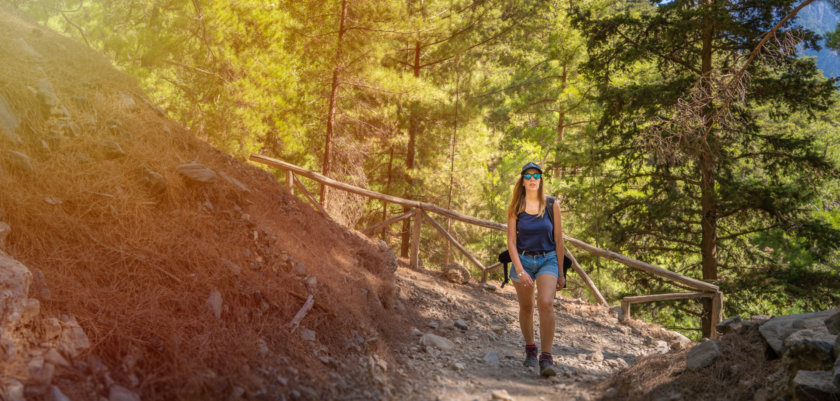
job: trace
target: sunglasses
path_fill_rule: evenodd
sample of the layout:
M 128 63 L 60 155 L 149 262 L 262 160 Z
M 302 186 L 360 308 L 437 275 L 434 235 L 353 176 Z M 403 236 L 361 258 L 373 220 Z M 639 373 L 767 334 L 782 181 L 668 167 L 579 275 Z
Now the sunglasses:
M 532 177 L 535 179 L 539 179 L 541 178 L 541 174 L 540 173 L 537 173 L 533 174 L 523 174 L 523 178 L 526 180 L 528 180 L 532 178 Z

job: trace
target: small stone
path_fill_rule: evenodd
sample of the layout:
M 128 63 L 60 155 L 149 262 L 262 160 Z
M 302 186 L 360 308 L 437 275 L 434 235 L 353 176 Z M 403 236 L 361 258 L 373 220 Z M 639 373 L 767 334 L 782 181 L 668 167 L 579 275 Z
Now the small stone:
M 103 151 L 105 158 L 109 160 L 123 157 L 128 154 L 121 148 L 120 144 L 114 141 L 103 141 Z
M 221 319 L 222 307 L 223 302 L 221 294 L 219 291 L 214 289 L 211 292 L 207 300 L 208 307 L 212 313 L 217 319 Z
M 50 386 L 47 399 L 49 401 L 70 401 L 70 399 L 65 395 L 63 393 L 58 387 L 53 385 L 54 386 Z
M 483 360 L 487 363 L 493 365 L 499 365 L 500 361 L 498 356 L 495 351 L 490 351 L 484 356 Z
M 242 397 L 245 393 L 245 389 L 241 387 L 237 386 L 234 386 L 231 392 L 231 399 L 238 399 Z
M 311 276 L 304 280 L 305 287 L 306 286 L 309 291 L 310 292 L 314 292 L 316 288 L 317 284 L 317 278 L 313 276 Z
M 591 355 L 590 354 L 588 359 L 594 362 L 600 362 L 604 360 L 604 357 L 601 351 L 595 351 Z
M 216 180 L 217 174 L 212 170 L 198 163 L 190 163 L 186 164 L 182 164 L 176 167 L 176 171 L 181 175 L 189 182 L 195 184 L 213 184 Z
M 466 322 L 461 319 L 457 319 L 454 323 L 454 326 L 462 330 L 467 330 L 470 328 L 469 327 Z
M 514 401 L 513 397 L 510 396 L 506 390 L 502 389 L 503 390 L 493 390 L 491 393 L 491 397 L 493 400 L 508 401 Z
M 416 328 L 413 328 L 412 331 L 412 335 L 419 337 L 423 336 L 424 333 Z
M 491 283 L 484 283 L 482 286 L 483 289 L 490 292 L 494 292 L 498 290 L 498 287 L 495 285 Z
M 39 356 L 32 359 L 27 365 L 27 371 L 32 381 L 41 385 L 48 385 L 51 383 L 55 370 L 55 366 L 50 363 L 45 361 L 44 357 Z
M 305 276 L 306 274 L 306 269 L 303 263 L 301 262 L 295 262 L 295 270 L 297 275 L 301 276 Z
M 61 333 L 62 328 L 60 323 L 58 319 L 53 317 L 42 319 L 42 325 L 44 332 L 44 339 L 48 341 L 52 340 L 58 337 Z
M 720 349 L 716 341 L 712 340 L 708 340 L 694 346 L 688 353 L 686 361 L 686 368 L 689 370 L 697 370 L 709 366 L 715 362 L 721 353 Z
M 463 363 L 459 362 L 455 362 L 457 363 L 453 363 L 452 367 L 455 371 L 459 372 L 463 371 L 466 367 Z
M 6 245 L 5 243 L 6 239 L 6 238 L 11 231 L 11 227 L 7 224 L 3 222 L 0 222 L 0 250 L 5 249 Z
M 69 368 L 70 364 L 58 351 L 54 349 L 50 349 L 44 356 L 44 360 L 56 366 L 66 367 Z
M 61 323 L 62 328 L 57 344 L 58 350 L 72 358 L 78 357 L 81 353 L 83 351 L 90 348 L 90 342 L 86 334 L 74 317 L 62 316 Z
M 470 279 L 470 275 L 469 270 L 460 265 L 453 263 L 451 263 L 444 268 L 444 273 L 449 281 L 458 284 L 466 284 Z
M 454 348 L 455 344 L 451 341 L 445 338 L 431 333 L 427 333 L 422 336 L 419 341 L 420 345 L 429 346 L 444 350 L 450 350 Z
M 11 150 L 6 150 L 4 157 L 9 167 L 16 170 L 21 172 L 28 173 L 32 172 L 35 170 L 30 160 L 29 156 L 23 153 Z
M 141 167 L 139 171 L 139 182 L 143 185 L 151 192 L 155 194 L 159 194 L 164 192 L 168 185 L 164 177 L 159 173 L 146 167 Z
M 437 322 L 429 322 L 427 326 L 432 329 L 435 330 L 437 330 L 439 326 Z
M 19 381 L 15 379 L 8 377 L 4 377 L 2 383 L 2 388 L 3 392 L 4 400 L 13 401 L 26 401 L 24 394 L 24 388 L 23 384 Z
M 119 385 L 114 385 L 110 387 L 108 401 L 139 401 L 141 400 L 140 396 L 128 389 Z
M 316 333 L 312 330 L 304 328 L 300 328 L 298 331 L 299 335 L 303 340 L 311 342 L 315 342 L 316 340 Z

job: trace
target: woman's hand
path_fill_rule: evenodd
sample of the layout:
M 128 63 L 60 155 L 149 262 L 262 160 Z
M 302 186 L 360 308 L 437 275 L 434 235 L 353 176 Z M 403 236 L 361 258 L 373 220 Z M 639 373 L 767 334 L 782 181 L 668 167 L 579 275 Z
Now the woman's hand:
M 565 277 L 561 276 L 560 276 L 557 281 L 557 283 L 556 290 L 558 291 L 564 288 L 564 287 L 566 283 Z M 562 268 L 561 266 L 561 270 L 562 272 Z
M 520 283 L 521 284 L 527 287 L 533 287 L 533 281 L 530 275 L 523 271 L 517 273 Z

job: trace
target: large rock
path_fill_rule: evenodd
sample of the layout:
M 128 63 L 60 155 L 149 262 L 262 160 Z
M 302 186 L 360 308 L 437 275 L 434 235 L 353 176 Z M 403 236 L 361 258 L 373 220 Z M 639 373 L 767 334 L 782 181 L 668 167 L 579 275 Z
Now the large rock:
M 689 370 L 697 370 L 709 366 L 714 363 L 721 354 L 720 348 L 715 340 L 707 340 L 695 346 L 688 352 L 686 362 L 686 368 Z
M 198 163 L 189 163 L 187 164 L 182 164 L 176 167 L 176 171 L 184 177 L 189 182 L 197 184 L 211 184 L 215 182 L 217 178 L 217 174 L 212 170 Z
M 19 122 L 4 97 L 0 94 L 0 140 L 5 140 L 17 144 L 23 143 L 22 139 L 17 135 L 16 131 L 19 126 Z
M 789 375 L 793 376 L 797 371 L 802 370 L 814 371 L 819 370 L 827 370 L 831 368 L 834 361 L 832 353 L 836 337 L 825 332 L 820 332 L 810 329 L 802 329 L 790 335 L 785 339 L 784 344 L 787 350 L 783 356 L 783 363 Z
M 838 388 L 840 388 L 840 358 L 837 358 L 833 367 L 833 373 L 832 371 L 833 379 L 833 384 Z M 840 336 L 838 340 L 839 342 L 840 340 Z
M 743 326 L 742 318 L 741 319 L 740 315 L 727 319 L 715 325 L 718 332 L 722 334 L 726 334 L 732 332 L 736 332 L 740 331 Z
M 840 389 L 833 384 L 831 380 L 831 372 L 825 371 L 816 371 L 800 370 L 796 375 L 793 382 L 794 389 L 794 395 L 796 400 L 808 400 L 821 401 L 819 400 L 834 401 L 840 399 Z
M 27 296 L 32 280 L 32 274 L 28 268 L 2 251 L 0 251 L 0 326 L 4 326 L 10 323 L 17 322 L 22 316 L 26 302 Z
M 830 333 L 836 335 L 840 334 L 840 309 L 836 309 L 834 314 L 825 321 L 825 325 Z
M 75 317 L 63 315 L 61 318 L 61 324 L 62 328 L 61 333 L 57 342 L 57 347 L 59 351 L 73 359 L 77 358 L 82 352 L 90 347 L 90 342 L 86 334 L 77 321 Z
M 469 282 L 470 278 L 470 274 L 468 270 L 462 266 L 454 263 L 451 263 L 444 268 L 444 272 L 448 280 L 454 283 L 459 284 L 465 284 Z
M 783 356 L 787 348 L 784 343 L 785 339 L 798 330 L 809 328 L 818 332 L 821 327 L 827 334 L 824 321 L 834 313 L 834 310 L 829 310 L 804 314 L 781 316 L 775 317 L 762 324 L 759 328 L 760 333 L 777 355 Z

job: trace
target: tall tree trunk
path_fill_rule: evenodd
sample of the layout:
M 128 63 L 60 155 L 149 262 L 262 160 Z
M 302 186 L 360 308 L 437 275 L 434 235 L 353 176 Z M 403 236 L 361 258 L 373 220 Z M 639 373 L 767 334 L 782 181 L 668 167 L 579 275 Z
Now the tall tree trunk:
M 717 203 L 715 188 L 716 179 L 714 169 L 715 162 L 714 158 L 715 133 L 706 126 L 703 131 L 710 133 L 700 150 L 698 166 L 701 179 L 701 218 L 702 238 L 701 242 L 702 270 L 703 279 L 707 281 L 717 280 L 717 238 L 716 225 Z M 702 20 L 703 48 L 702 46 L 701 84 L 704 90 L 709 94 L 711 90 L 712 58 L 712 43 L 714 32 L 714 23 L 712 16 L 714 0 L 706 0 L 707 13 Z M 714 328 L 711 321 L 712 313 L 712 300 L 704 297 L 703 301 L 702 332 L 704 337 L 710 337 Z M 705 113 L 714 113 L 710 105 Z M 711 124 L 711 115 L 706 120 Z
M 559 145 L 564 140 L 565 122 L 565 108 L 563 102 L 559 102 L 558 106 L 559 116 L 556 130 L 557 134 L 555 145 L 557 148 L 555 152 L 555 161 L 554 176 L 560 179 L 560 163 L 561 157 Z M 561 93 L 565 91 L 567 84 L 567 73 L 568 63 L 564 61 L 561 79 Z
M 411 192 L 413 188 L 413 179 L 411 175 L 413 173 L 416 149 L 416 143 L 420 128 L 419 125 L 419 102 L 413 101 L 409 111 L 409 139 L 406 159 L 407 183 L 406 198 L 413 199 Z M 404 219 L 401 249 L 401 257 L 408 257 L 411 227 L 410 219 Z M 415 42 L 414 55 L 412 67 L 414 77 L 419 79 L 421 67 L 420 61 L 421 51 L 421 44 L 419 40 Z M 404 212 L 407 212 L 410 208 L 404 207 Z
M 331 169 L 331 149 L 334 132 L 337 92 L 339 84 L 339 79 L 342 60 L 342 52 L 343 38 L 346 30 L 345 27 L 347 7 L 347 0 L 342 0 L 339 29 L 336 50 L 336 57 L 333 71 L 328 112 L 324 154 L 322 166 L 322 174 L 328 177 Z M 320 193 L 320 201 L 324 208 L 328 207 L 326 198 L 327 186 L 322 183 Z
M 392 170 L 394 151 L 394 146 L 392 145 L 391 147 L 388 166 L 387 178 L 385 191 L 386 195 L 390 193 L 390 187 L 392 179 Z M 387 208 L 388 202 L 384 201 L 383 202 L 382 221 L 387 220 Z M 388 226 L 384 226 L 382 230 L 381 235 L 381 239 L 386 241 L 386 235 L 389 228 Z
M 450 179 L 448 195 L 447 209 L 451 210 L 454 182 L 454 170 L 455 148 L 457 136 L 458 123 L 459 89 L 459 72 L 457 69 L 457 62 L 456 65 L 456 93 L 453 131 L 450 140 Z M 451 245 L 449 241 L 446 241 L 445 263 L 450 264 Z M 447 218 L 446 225 L 447 232 L 451 232 L 451 218 Z

